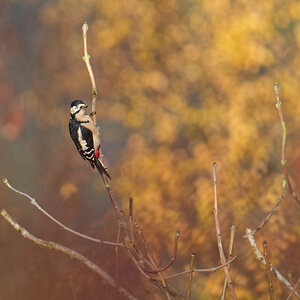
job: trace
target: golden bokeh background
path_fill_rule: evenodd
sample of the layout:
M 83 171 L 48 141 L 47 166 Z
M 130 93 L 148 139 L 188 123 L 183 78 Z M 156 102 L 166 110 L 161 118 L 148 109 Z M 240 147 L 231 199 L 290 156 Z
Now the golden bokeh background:
M 76 1 L 8 0 L 0 3 L 0 139 L 1 143 L 0 176 L 8 178 L 11 184 L 35 197 L 44 208 L 73 229 L 101 238 L 114 240 L 116 236 L 116 221 L 103 186 L 97 175 L 78 155 L 68 133 L 69 103 L 74 99 L 91 100 L 90 81 L 82 59 L 83 51 L 81 26 L 85 20 L 89 23 L 88 46 L 100 96 L 97 105 L 97 115 L 101 128 L 103 153 L 113 179 L 111 187 L 127 213 L 127 198 L 133 195 L 135 216 L 143 229 L 159 265 L 164 265 L 171 255 L 175 230 L 181 228 L 178 260 L 167 274 L 183 271 L 188 267 L 191 252 L 197 252 L 196 264 L 199 269 L 219 265 L 213 211 L 212 162 L 218 162 L 220 216 L 225 250 L 228 246 L 230 225 L 238 226 L 234 252 L 240 258 L 230 267 L 238 299 L 269 299 L 265 269 L 256 261 L 247 241 L 243 237 L 246 227 L 255 228 L 280 195 L 283 175 L 281 169 L 281 126 L 275 106 L 273 84 L 278 80 L 288 135 L 287 158 L 293 186 L 300 194 L 300 86 L 300 1 L 160 0 L 96 0 Z M 4 220 L 0 220 L 1 268 L 0 299 L 115 299 L 116 295 L 101 279 L 78 263 L 61 254 L 38 248 L 18 235 Z M 290 271 L 296 281 L 300 275 L 300 208 L 291 197 L 286 197 L 269 222 L 257 235 L 257 243 L 262 249 L 262 241 L 268 240 L 272 263 L 286 276 Z M 80 240 L 57 227 L 37 211 L 24 199 L 1 186 L 0 190 L 1 208 L 5 208 L 26 228 L 39 237 L 59 242 L 81 252 L 112 274 L 114 269 L 113 250 L 107 247 Z M 141 299 L 163 299 L 161 292 L 143 282 L 123 250 L 120 275 L 121 284 Z M 194 275 L 192 299 L 217 299 L 223 286 L 224 272 Z M 285 299 L 289 293 L 274 279 L 275 298 Z M 184 292 L 188 278 L 173 279 L 173 285 Z

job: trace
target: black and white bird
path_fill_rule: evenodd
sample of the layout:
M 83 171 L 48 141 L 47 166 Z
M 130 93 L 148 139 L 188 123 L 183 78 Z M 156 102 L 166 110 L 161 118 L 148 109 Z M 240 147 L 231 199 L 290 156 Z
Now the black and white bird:
M 79 153 L 84 160 L 88 160 L 93 168 L 95 168 L 95 165 L 100 174 L 105 174 L 110 180 L 111 178 L 99 156 L 100 144 L 100 135 L 99 130 L 92 120 L 91 116 L 87 114 L 86 110 L 87 106 L 82 100 L 75 100 L 71 103 L 70 112 L 69 131 L 72 139 Z

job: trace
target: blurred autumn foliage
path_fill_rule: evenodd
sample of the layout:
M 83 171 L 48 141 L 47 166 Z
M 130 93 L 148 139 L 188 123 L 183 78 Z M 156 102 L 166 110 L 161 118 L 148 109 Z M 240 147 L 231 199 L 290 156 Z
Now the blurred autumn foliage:
M 8 0 L 0 3 L 0 105 L 1 177 L 6 177 L 16 186 L 37 198 L 43 206 L 65 224 L 79 231 L 102 238 L 114 240 L 116 236 L 115 219 L 100 179 L 76 152 L 67 131 L 69 104 L 74 98 L 90 101 L 91 95 L 89 79 L 83 61 L 81 26 L 86 19 L 89 23 L 89 50 L 100 96 L 97 115 L 101 127 L 103 152 L 111 173 L 114 192 L 126 208 L 128 196 L 133 196 L 135 215 L 145 233 L 160 266 L 168 261 L 176 228 L 181 229 L 178 259 L 169 274 L 181 271 L 188 267 L 190 252 L 197 252 L 196 266 L 201 268 L 219 265 L 213 215 L 212 162 L 218 161 L 220 219 L 224 243 L 227 250 L 230 225 L 234 223 L 237 227 L 235 251 L 240 257 L 230 268 L 238 299 L 268 299 L 268 290 L 264 268 L 256 261 L 246 240 L 242 238 L 246 227 L 254 228 L 280 195 L 282 176 L 280 161 L 281 151 L 281 131 L 272 88 L 275 81 L 280 82 L 282 103 L 288 134 L 288 165 L 295 190 L 300 192 L 300 85 L 300 2 L 295 0 L 284 1 L 174 0 L 96 0 L 76 1 Z M 116 299 L 113 293 L 96 275 L 63 255 L 40 249 L 20 237 L 1 219 L 0 299 Z M 285 274 L 291 272 L 296 280 L 300 277 L 300 208 L 290 196 L 285 198 L 268 224 L 257 235 L 258 246 L 266 239 L 270 246 L 271 262 Z M 24 200 L 2 187 L 0 191 L 1 203 L 24 227 L 43 238 L 63 243 L 85 254 L 112 274 L 114 269 L 112 249 L 82 241 L 62 231 L 30 207 Z M 122 251 L 120 277 L 121 283 L 140 299 L 161 299 L 160 291 L 150 287 L 145 291 L 144 284 Z M 217 299 L 223 286 L 224 272 L 194 276 L 192 299 Z M 275 298 L 284 299 L 288 292 L 274 279 Z M 186 277 L 172 281 L 181 291 L 186 289 Z

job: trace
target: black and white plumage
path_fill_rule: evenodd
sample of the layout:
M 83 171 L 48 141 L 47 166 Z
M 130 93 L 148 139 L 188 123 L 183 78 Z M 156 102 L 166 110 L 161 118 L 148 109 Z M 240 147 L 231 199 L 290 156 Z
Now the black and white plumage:
M 99 156 L 100 142 L 100 135 L 99 131 L 97 127 L 94 123 L 90 115 L 89 116 L 86 112 L 87 105 L 81 100 L 75 100 L 71 103 L 70 112 L 69 131 L 72 139 L 79 153 L 84 160 L 88 160 L 93 168 L 95 168 L 95 165 L 100 174 L 104 174 L 111 179 L 111 178 Z

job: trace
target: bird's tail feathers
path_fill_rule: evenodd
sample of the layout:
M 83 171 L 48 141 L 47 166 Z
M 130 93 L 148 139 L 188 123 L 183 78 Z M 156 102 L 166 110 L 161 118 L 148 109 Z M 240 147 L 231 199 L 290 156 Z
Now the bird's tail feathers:
M 99 158 L 95 158 L 95 165 L 97 169 L 100 174 L 104 173 L 111 181 L 111 178 L 108 172 L 107 173 L 107 169 L 104 164 Z

